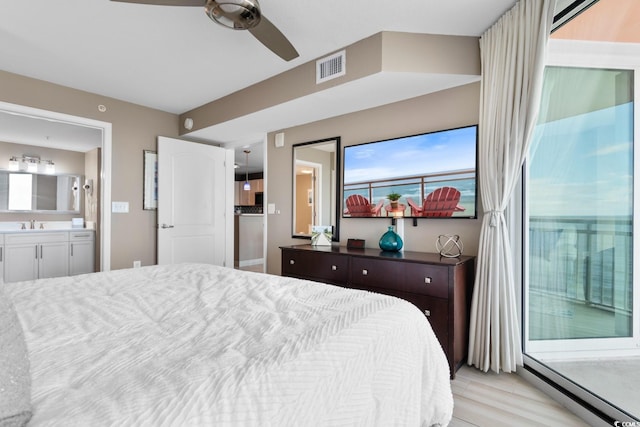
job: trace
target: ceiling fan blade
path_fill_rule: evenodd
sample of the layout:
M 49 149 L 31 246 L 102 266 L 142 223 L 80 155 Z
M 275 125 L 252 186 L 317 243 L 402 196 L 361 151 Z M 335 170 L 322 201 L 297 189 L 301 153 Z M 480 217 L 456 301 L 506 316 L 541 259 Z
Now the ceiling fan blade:
M 255 27 L 249 29 L 249 32 L 259 41 L 273 52 L 284 60 L 289 61 L 299 56 L 298 52 L 282 33 L 262 14 L 259 24 Z
M 154 5 L 175 6 L 197 6 L 204 7 L 206 4 L 206 0 L 112 0 L 110 1 L 120 2 L 142 4 Z

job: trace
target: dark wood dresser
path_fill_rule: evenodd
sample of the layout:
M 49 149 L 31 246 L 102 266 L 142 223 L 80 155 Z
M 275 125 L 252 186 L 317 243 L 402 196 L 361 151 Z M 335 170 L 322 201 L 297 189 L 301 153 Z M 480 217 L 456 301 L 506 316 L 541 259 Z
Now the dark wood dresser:
M 402 298 L 416 305 L 427 317 L 448 358 L 452 378 L 467 356 L 469 308 L 474 279 L 475 257 L 469 256 L 462 256 L 458 258 L 445 258 L 436 253 L 429 253 L 405 251 L 399 252 L 385 252 L 375 249 L 349 249 L 345 247 L 327 246 L 296 245 L 282 247 L 282 275 L 311 280 L 386 294 Z

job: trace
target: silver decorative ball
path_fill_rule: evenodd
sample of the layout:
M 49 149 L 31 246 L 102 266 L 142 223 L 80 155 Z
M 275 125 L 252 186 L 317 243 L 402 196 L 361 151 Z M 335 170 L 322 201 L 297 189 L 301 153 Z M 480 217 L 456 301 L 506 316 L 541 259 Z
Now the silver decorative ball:
M 442 257 L 447 257 L 454 258 L 462 255 L 463 249 L 463 244 L 458 235 L 440 235 L 436 241 L 436 248 Z

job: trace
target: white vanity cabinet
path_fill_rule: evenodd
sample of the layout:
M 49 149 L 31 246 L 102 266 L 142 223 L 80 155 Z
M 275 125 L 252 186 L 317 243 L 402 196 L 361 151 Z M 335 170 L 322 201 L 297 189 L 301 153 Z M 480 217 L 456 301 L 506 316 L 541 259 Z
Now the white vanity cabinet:
M 19 232 L 10 232 L 0 233 L 0 275 L 4 282 L 11 282 L 74 275 L 94 272 L 95 256 L 95 231 L 86 229 L 70 230 L 30 230 Z
M 69 242 L 70 246 L 69 257 L 69 274 L 72 275 L 90 273 L 94 272 L 95 269 L 94 264 L 94 230 L 70 231 L 69 234 Z
M 5 234 L 4 282 L 10 282 L 43 278 L 65 276 L 69 275 L 69 241 L 68 232 L 49 232 L 45 233 L 13 233 Z

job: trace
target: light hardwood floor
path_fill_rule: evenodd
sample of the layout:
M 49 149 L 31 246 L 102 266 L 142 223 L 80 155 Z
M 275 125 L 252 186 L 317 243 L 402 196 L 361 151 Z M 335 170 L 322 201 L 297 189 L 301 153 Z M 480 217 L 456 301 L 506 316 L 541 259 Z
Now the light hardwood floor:
M 454 398 L 454 405 L 453 418 L 449 426 L 453 427 L 486 426 L 496 427 L 505 426 L 568 427 L 587 426 L 589 425 L 516 374 L 506 374 L 484 373 L 472 367 L 465 365 L 456 373 L 456 378 L 451 382 Z

